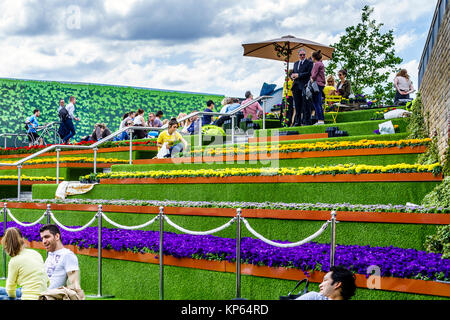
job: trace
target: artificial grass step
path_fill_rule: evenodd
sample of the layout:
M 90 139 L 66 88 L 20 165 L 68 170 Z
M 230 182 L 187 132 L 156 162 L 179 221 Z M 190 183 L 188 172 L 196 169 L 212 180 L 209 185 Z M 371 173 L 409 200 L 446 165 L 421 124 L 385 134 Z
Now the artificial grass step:
M 345 202 L 367 204 L 402 204 L 411 203 L 420 204 L 425 196 L 437 186 L 440 182 L 353 182 L 351 183 L 284 183 L 280 184 L 264 183 L 243 184 L 239 183 L 221 184 L 148 184 L 138 185 L 134 184 L 126 185 L 97 185 L 89 192 L 76 197 L 83 199 L 111 199 L 164 200 L 168 199 L 180 201 L 242 201 L 269 202 L 324 203 L 341 203 Z M 54 198 L 57 187 L 56 185 L 32 185 L 33 199 L 45 199 Z

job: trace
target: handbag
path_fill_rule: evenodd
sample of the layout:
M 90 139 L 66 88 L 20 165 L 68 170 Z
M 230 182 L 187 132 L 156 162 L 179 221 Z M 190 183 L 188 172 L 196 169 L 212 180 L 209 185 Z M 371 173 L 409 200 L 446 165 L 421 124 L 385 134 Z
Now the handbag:
M 287 296 L 279 296 L 280 300 L 294 300 L 303 295 L 307 293 L 308 291 L 309 280 L 306 278 L 299 281 L 291 292 L 289 292 Z M 302 292 L 300 290 L 298 294 L 292 294 L 292 292 L 296 290 L 302 283 L 305 283 L 305 287 Z
M 319 89 L 318 85 L 316 81 L 313 81 L 311 84 L 312 89 L 314 93 L 319 93 L 320 90 Z

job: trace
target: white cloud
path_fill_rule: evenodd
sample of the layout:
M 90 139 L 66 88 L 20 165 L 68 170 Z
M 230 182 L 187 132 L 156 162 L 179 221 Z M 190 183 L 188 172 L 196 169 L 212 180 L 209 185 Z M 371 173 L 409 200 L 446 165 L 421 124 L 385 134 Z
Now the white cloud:
M 277 61 L 243 57 L 242 43 L 266 40 L 289 34 L 326 44 L 336 43 L 347 27 L 359 23 L 362 5 L 361 1 L 349 0 L 344 2 L 336 0 L 323 1 L 293 0 L 260 0 L 216 2 L 212 14 L 210 6 L 206 12 L 211 15 L 200 18 L 195 27 L 199 35 L 188 41 L 181 39 L 145 40 L 121 39 L 129 34 L 130 20 L 140 33 L 143 29 L 138 27 L 140 20 L 132 20 L 137 7 L 149 8 L 153 0 L 129 0 L 125 1 L 103 0 L 103 6 L 96 2 L 82 1 L 82 30 L 67 30 L 64 26 L 64 5 L 51 11 L 50 2 L 46 2 L 51 22 L 45 25 L 48 30 L 34 30 L 28 23 L 28 5 L 36 2 L 23 0 L 5 0 L 0 3 L 0 36 L 2 41 L 0 77 L 21 78 L 33 77 L 40 80 L 54 80 L 102 83 L 210 93 L 220 93 L 232 96 L 242 96 L 247 89 L 258 95 L 264 82 L 282 85 L 284 77 L 284 64 Z M 433 14 L 435 4 L 425 3 L 416 0 L 408 1 L 400 0 L 394 6 L 390 0 L 366 1 L 375 8 L 375 19 L 395 29 L 400 26 L 407 27 L 414 21 Z M 416 83 L 417 65 L 423 48 L 415 48 L 415 39 L 420 35 L 427 34 L 428 30 L 418 30 L 412 29 L 404 34 L 395 34 L 396 53 L 409 54 L 408 62 L 404 63 Z M 18 27 L 29 30 L 29 34 L 12 34 Z M 214 32 L 199 33 L 212 21 L 208 27 L 215 28 Z M 198 1 L 199 10 L 208 3 Z M 410 57 L 412 51 L 417 51 L 416 56 Z M 158 2 L 161 7 L 168 4 Z M 162 9 L 162 13 L 171 12 Z

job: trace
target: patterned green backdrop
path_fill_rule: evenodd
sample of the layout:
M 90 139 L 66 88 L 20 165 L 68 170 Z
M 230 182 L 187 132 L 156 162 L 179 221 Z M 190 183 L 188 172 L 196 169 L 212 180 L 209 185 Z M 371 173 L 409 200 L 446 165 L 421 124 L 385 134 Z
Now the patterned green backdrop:
M 81 137 L 91 133 L 95 123 L 104 122 L 113 132 L 118 129 L 124 113 L 140 108 L 144 109 L 146 120 L 149 112 L 164 111 L 164 118 L 177 117 L 179 113 L 188 113 L 194 110 L 204 110 L 207 100 L 213 100 L 218 107 L 224 96 L 215 95 L 166 91 L 129 87 L 122 87 L 92 84 L 76 84 L 55 82 L 23 80 L 0 79 L 0 118 L 1 126 L 0 133 L 13 133 L 24 132 L 23 125 L 24 120 L 31 115 L 35 107 L 41 111 L 39 122 L 41 124 L 58 120 L 57 110 L 61 97 L 68 103 L 69 95 L 77 96 L 76 115 L 82 119 L 76 123 L 77 134 L 74 140 L 79 141 Z

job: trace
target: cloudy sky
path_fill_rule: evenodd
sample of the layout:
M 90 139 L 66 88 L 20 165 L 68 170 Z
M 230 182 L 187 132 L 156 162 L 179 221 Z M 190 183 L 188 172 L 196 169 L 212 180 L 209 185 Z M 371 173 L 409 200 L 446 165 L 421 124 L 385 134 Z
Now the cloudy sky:
M 284 68 L 282 62 L 248 57 L 243 57 L 243 49 L 241 44 L 277 38 L 288 34 L 329 45 L 337 42 L 347 27 L 359 23 L 362 6 L 367 4 L 375 8 L 374 18 L 387 29 L 394 29 L 397 53 L 404 60 L 402 66 L 407 68 L 417 88 L 417 69 L 437 1 L 409 0 L 381 0 L 375 1 L 337 0 L 130 0 L 0 0 L 0 78 L 12 78 L 96 83 L 241 96 L 249 89 L 258 94 L 264 82 L 282 85 Z

